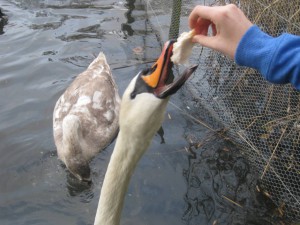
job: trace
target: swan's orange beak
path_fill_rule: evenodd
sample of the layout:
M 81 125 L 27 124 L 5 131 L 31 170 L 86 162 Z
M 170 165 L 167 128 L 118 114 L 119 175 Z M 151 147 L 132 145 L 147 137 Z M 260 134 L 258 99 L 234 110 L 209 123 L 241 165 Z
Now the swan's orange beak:
M 190 76 L 196 69 L 198 65 L 195 65 L 187 69 L 181 74 L 179 78 L 172 82 L 173 77 L 172 72 L 173 63 L 171 59 L 173 49 L 173 45 L 175 42 L 175 40 L 170 40 L 165 43 L 163 50 L 161 54 L 158 59 L 147 72 L 147 73 L 142 75 L 141 77 L 148 86 L 153 89 L 153 93 L 160 98 L 165 98 L 170 95 L 174 93 L 181 88 L 181 87 Z
M 166 76 L 172 68 L 173 66 L 173 64 L 170 59 L 172 55 L 173 45 L 175 41 L 171 40 L 167 42 L 166 42 L 163 49 L 161 54 L 156 62 L 152 65 L 151 69 L 152 73 L 148 75 L 143 75 L 142 78 L 145 82 L 149 86 L 152 88 L 156 88 L 157 87 L 162 76 Z

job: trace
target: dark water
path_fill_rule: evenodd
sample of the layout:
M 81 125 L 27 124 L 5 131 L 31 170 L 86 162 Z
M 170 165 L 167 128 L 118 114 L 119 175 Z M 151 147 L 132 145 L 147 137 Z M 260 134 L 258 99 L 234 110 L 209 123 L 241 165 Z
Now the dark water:
M 119 1 L 107 0 L 103 1 L 47 0 L 43 1 L 21 0 L 8 1 L 0 0 L 0 6 L 9 19 L 0 23 L 0 90 L 0 225 L 69 224 L 93 224 L 101 186 L 113 144 L 92 161 L 93 185 L 89 187 L 79 183 L 71 177 L 58 160 L 52 134 L 52 113 L 56 101 L 66 88 L 79 73 L 83 71 L 101 50 L 105 53 L 122 94 L 130 79 L 145 66 L 145 62 L 153 61 L 160 53 L 162 43 L 146 21 L 146 13 L 143 1 Z M 131 181 L 126 200 L 121 224 L 170 224 L 174 225 L 185 224 L 224 224 L 269 224 L 270 216 L 266 204 L 255 191 L 255 176 L 245 160 L 234 153 L 234 148 L 182 113 L 171 104 L 168 108 L 166 119 L 163 125 L 165 144 L 161 144 L 160 136 L 156 136 L 150 148 L 141 161 Z M 191 112 L 192 102 L 182 101 L 183 96 L 178 94 L 171 99 L 173 103 L 183 109 Z M 238 202 L 242 207 L 236 205 L 226 200 L 224 196 Z

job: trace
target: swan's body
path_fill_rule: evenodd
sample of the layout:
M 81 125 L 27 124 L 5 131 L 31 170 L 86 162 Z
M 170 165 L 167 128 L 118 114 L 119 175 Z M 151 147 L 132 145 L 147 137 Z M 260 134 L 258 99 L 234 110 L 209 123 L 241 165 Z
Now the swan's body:
M 166 107 L 168 102 L 169 96 L 177 91 L 195 69 L 195 67 L 187 71 L 184 75 L 176 81 L 170 84 L 166 84 L 168 77 L 169 79 L 170 70 L 173 64 L 170 60 L 173 44 L 172 42 L 166 44 L 163 52 L 157 63 L 153 65 L 151 69 L 144 70 L 137 75 L 131 82 L 125 91 L 122 99 L 121 106 L 119 124 L 120 122 L 120 130 L 113 153 L 110 160 L 101 191 L 99 202 L 94 225 L 117 225 L 119 224 L 126 191 L 132 174 L 139 160 L 148 147 L 154 135 L 160 127 L 163 120 Z
M 71 173 L 81 180 L 88 180 L 90 175 L 89 162 L 99 151 L 105 148 L 115 138 L 118 131 L 118 122 L 120 98 L 117 87 L 112 76 L 109 66 L 103 53 L 100 53 L 98 57 L 90 64 L 86 71 L 80 74 L 76 78 L 57 101 L 53 115 L 53 126 L 54 138 L 59 158 L 64 162 Z

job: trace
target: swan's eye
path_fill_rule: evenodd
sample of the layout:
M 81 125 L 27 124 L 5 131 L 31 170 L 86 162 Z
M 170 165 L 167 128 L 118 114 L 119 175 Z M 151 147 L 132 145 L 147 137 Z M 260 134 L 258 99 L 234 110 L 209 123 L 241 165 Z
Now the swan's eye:
M 149 71 L 150 73 L 150 68 L 146 68 L 142 70 L 141 74 L 144 75 L 148 75 Z
M 137 94 L 135 90 L 130 94 L 130 99 L 134 99 L 135 98 Z
M 146 68 L 148 69 L 145 69 L 140 72 L 138 77 L 137 77 L 135 85 L 133 89 L 129 95 L 130 100 L 131 100 L 135 99 L 137 95 L 144 93 L 153 93 L 153 89 L 146 84 L 142 77 L 143 75 L 144 74 L 151 73 L 152 69 Z
M 144 76 L 146 76 L 150 75 L 156 70 L 157 66 L 157 64 L 156 64 L 150 68 L 146 68 L 142 70 L 141 74 Z

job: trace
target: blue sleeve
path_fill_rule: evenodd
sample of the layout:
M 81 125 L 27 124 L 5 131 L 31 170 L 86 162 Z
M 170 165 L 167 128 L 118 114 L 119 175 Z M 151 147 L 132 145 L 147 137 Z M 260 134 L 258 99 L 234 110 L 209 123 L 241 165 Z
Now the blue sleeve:
M 263 32 L 255 25 L 254 25 L 248 29 L 248 30 L 242 38 L 237 48 L 235 55 L 236 64 L 257 69 L 264 77 L 268 81 L 279 84 L 290 83 L 298 90 L 300 90 L 300 36 L 297 36 L 285 33 L 275 38 L 270 36 Z

